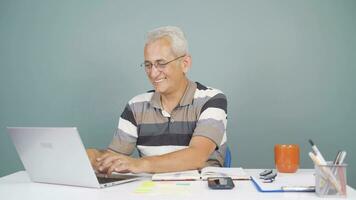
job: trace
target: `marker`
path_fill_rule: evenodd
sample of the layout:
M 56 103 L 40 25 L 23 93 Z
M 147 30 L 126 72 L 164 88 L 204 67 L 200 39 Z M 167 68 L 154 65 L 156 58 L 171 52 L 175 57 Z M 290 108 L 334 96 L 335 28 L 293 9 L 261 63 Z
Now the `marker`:
M 309 152 L 309 154 L 308 154 L 316 166 L 317 165 L 322 165 L 320 160 L 319 159 L 313 152 Z
M 312 148 L 313 151 L 315 155 L 319 160 L 321 165 L 325 165 L 327 164 L 324 158 L 319 150 L 311 139 L 309 139 L 309 143 L 311 144 Z

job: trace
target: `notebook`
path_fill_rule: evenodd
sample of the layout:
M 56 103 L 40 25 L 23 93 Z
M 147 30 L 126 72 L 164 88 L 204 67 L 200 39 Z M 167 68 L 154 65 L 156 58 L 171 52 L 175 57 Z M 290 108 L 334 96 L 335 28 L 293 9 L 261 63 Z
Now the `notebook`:
M 241 168 L 234 168 L 212 167 L 206 167 L 201 170 L 191 170 L 178 172 L 162 173 L 158 173 L 153 175 L 152 178 L 153 181 L 174 181 L 187 180 L 185 181 L 192 180 L 207 180 L 208 177 L 230 177 L 234 180 L 250 180 L 250 176 Z
M 141 179 L 141 175 L 129 174 L 116 174 L 110 177 L 106 177 L 101 175 L 96 176 L 96 175 L 92 167 L 83 144 L 79 135 L 77 128 L 73 127 L 67 128 L 17 127 L 7 127 L 9 134 L 15 146 L 21 160 L 30 178 L 34 182 L 78 186 L 98 188 L 102 188 Z

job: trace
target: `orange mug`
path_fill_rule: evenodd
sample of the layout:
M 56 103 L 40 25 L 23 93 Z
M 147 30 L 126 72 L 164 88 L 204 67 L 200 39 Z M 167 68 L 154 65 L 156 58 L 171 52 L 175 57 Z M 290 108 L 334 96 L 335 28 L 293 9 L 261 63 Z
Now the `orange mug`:
M 276 144 L 274 147 L 274 155 L 276 168 L 279 172 L 284 173 L 292 173 L 296 172 L 299 167 L 299 145 L 297 144 Z

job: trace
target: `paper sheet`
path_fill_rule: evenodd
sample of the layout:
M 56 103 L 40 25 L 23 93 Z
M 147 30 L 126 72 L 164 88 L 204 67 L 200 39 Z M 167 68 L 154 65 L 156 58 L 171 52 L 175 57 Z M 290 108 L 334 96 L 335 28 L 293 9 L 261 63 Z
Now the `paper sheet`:
M 260 187 L 262 191 L 280 191 L 282 186 L 298 187 L 305 186 L 315 186 L 315 179 L 314 172 L 297 172 L 295 173 L 278 173 L 277 177 L 275 179 L 272 183 L 265 183 L 262 181 L 264 180 L 259 178 L 259 174 L 251 174 L 254 180 Z

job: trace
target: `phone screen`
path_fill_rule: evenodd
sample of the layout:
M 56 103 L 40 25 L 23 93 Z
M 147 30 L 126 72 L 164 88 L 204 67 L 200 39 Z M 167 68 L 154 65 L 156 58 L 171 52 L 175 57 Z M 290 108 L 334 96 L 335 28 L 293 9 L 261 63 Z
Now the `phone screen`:
M 231 178 L 229 177 L 212 177 L 208 178 L 208 184 L 209 188 L 214 189 L 230 189 L 234 188 L 234 184 Z

